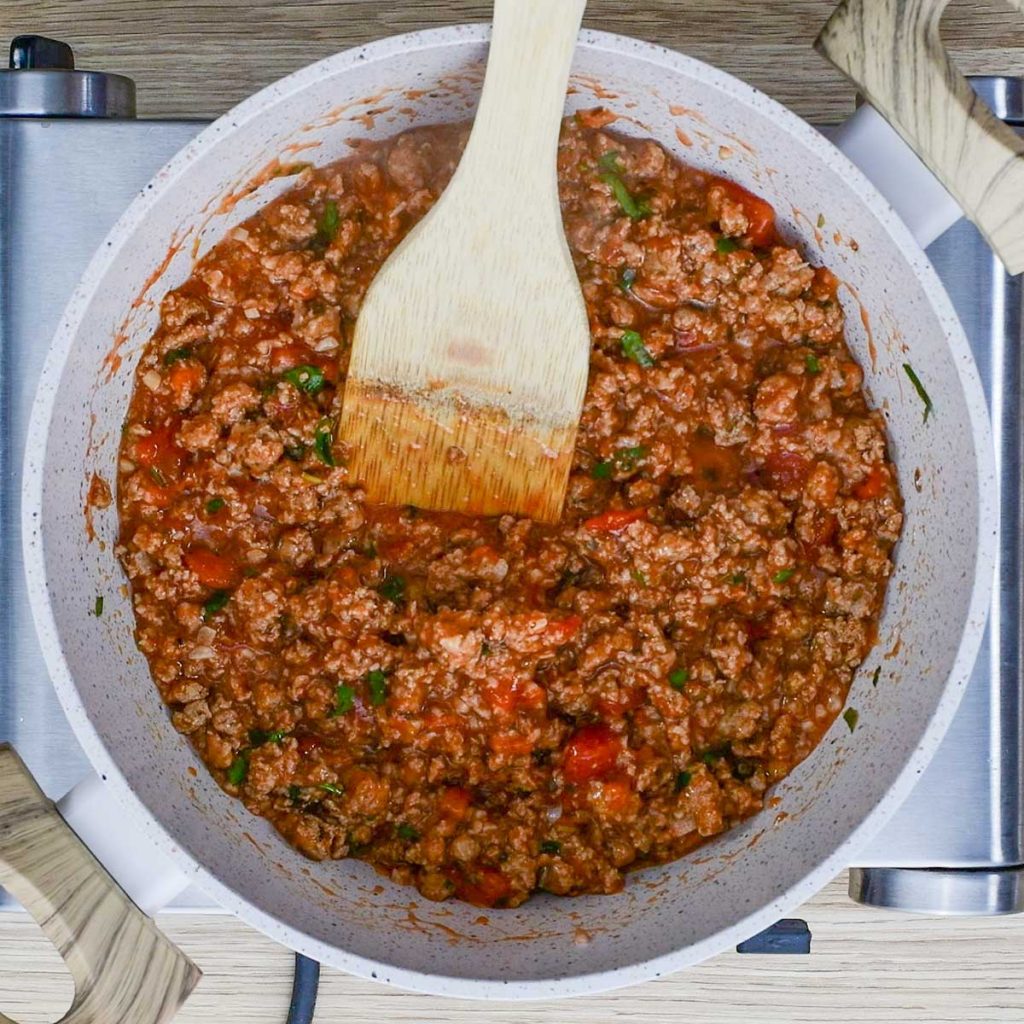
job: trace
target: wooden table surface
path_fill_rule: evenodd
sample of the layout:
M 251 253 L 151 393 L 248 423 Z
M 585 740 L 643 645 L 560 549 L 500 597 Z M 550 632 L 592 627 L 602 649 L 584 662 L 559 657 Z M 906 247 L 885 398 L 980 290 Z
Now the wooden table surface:
M 488 1020 L 489 1024 L 531 1024 L 544 1021 L 633 1024 L 678 1020 L 714 1024 L 762 1024 L 1002 1022 L 1024 1021 L 1024 917 L 982 920 L 929 919 L 865 909 L 847 900 L 844 879 L 838 879 L 800 910 L 815 936 L 810 957 L 720 955 L 701 967 L 621 992 L 556 1004 L 473 1004 L 402 993 L 327 970 L 323 975 L 317 1022 L 376 1023 L 385 1017 L 396 1022 Z M 121 72 L 137 80 L 141 116 L 214 116 L 268 82 L 344 47 L 387 35 L 440 24 L 486 19 L 490 4 L 481 0 L 219 0 L 0 0 L 0 35 L 41 32 L 73 44 L 82 67 Z M 748 80 L 809 119 L 839 119 L 853 106 L 849 87 L 810 48 L 831 7 L 830 0 L 590 0 L 587 25 L 646 38 L 682 50 Z M 199 987 L 176 1020 L 184 1024 L 259 1024 L 284 1021 L 291 979 L 292 955 L 244 925 L 224 916 L 161 915 L 160 924 L 205 973 Z M 55 952 L 25 915 L 0 913 L 0 1008 L 22 1024 L 40 1024 L 58 1018 L 68 1007 L 72 987 Z M 966 72 L 1024 74 L 1024 21 L 998 0 L 954 0 L 943 23 L 947 45 Z

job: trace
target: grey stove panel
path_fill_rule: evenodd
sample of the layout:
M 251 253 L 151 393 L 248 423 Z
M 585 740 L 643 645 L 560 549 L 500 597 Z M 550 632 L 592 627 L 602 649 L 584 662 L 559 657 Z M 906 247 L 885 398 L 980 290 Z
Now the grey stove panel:
M 18 501 L 21 460 L 30 405 L 47 346 L 67 298 L 97 245 L 130 200 L 160 166 L 203 126 L 197 122 L 0 119 L 0 426 L 4 439 L 0 456 L 0 739 L 13 742 L 47 793 L 59 797 L 89 769 L 60 709 L 46 674 L 29 613 L 22 572 Z M 951 292 L 975 350 L 991 400 L 1003 467 L 1004 546 L 1001 578 L 992 625 L 961 710 L 946 741 L 904 807 L 857 862 L 862 865 L 926 868 L 1004 868 L 1024 863 L 1024 803 L 1021 786 L 1021 694 L 1019 680 L 1021 526 L 1018 508 L 1021 445 L 1020 416 L 1021 283 L 1007 278 L 973 228 L 961 222 L 929 251 Z M 860 871 L 866 901 L 889 878 Z M 184 905 L 210 906 L 200 894 L 186 894 Z
M 856 861 L 863 866 L 950 868 L 1008 867 L 1024 864 L 1024 789 L 1022 785 L 1023 702 L 1020 679 L 1022 620 L 1020 472 L 1024 450 L 1021 415 L 1023 279 L 1008 277 L 973 225 L 961 220 L 929 249 L 929 256 L 944 281 L 972 345 L 988 398 L 1001 473 L 1001 541 L 996 568 L 997 580 L 990 621 L 967 693 L 945 740 L 905 804 Z

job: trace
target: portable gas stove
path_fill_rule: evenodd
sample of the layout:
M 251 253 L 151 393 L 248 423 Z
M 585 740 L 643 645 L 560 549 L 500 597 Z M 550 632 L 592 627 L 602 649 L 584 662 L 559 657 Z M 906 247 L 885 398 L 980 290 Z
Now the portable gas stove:
M 90 771 L 53 693 L 31 619 L 22 569 L 19 502 L 22 455 L 32 399 L 47 347 L 67 300 L 92 253 L 135 194 L 167 160 L 205 125 L 199 120 L 135 120 L 134 84 L 121 76 L 75 70 L 69 47 L 37 37 L 22 37 L 12 46 L 11 71 L 0 71 L 0 437 L 0 739 L 12 742 L 49 796 L 60 796 Z M 973 226 L 962 220 L 928 250 L 953 300 L 973 348 L 989 400 L 1001 477 L 1002 537 L 996 571 L 998 578 L 985 642 L 958 715 L 934 759 L 903 807 L 858 859 L 850 874 L 850 897 L 875 906 L 934 913 L 988 915 L 1024 911 L 1024 693 L 1021 682 L 1022 605 L 1024 546 L 1021 485 L 1024 433 L 1021 417 L 1024 332 L 1021 280 L 1008 277 Z M 1014 125 L 1024 126 L 1024 80 L 989 77 L 972 81 L 996 114 Z M 187 890 L 174 904 L 181 909 L 218 909 L 197 890 Z

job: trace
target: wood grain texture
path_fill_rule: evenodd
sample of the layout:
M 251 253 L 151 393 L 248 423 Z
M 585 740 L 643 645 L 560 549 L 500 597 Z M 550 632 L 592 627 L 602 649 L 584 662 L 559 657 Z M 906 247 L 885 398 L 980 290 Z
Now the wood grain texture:
M 413 1024 L 549 1024 L 663 1024 L 669 1020 L 705 1024 L 1018 1024 L 1024 1017 L 1024 918 L 938 920 L 876 911 L 849 903 L 844 879 L 839 879 L 799 910 L 815 934 L 810 957 L 741 957 L 730 953 L 666 979 L 607 995 L 557 1004 L 491 1005 L 451 1001 L 404 993 L 324 970 L 316 1021 L 320 1024 Z M 485 18 L 489 4 L 480 0 L 243 0 L 0 0 L 0 28 L 5 36 L 35 31 L 64 38 L 75 46 L 80 66 L 127 73 L 138 81 L 140 116 L 213 117 L 270 81 L 350 45 L 396 32 Z M 757 86 L 810 120 L 837 121 L 853 109 L 853 91 L 843 76 L 813 51 L 812 42 L 836 4 L 826 0 L 590 0 L 585 25 L 649 39 L 709 61 Z M 240 922 L 225 916 L 164 914 L 157 924 L 205 973 L 174 1022 L 180 1024 L 282 1024 L 288 1007 L 293 955 Z M 0 1006 L 22 1024 L 48 1024 L 67 1007 L 72 988 L 66 969 L 28 914 L 0 913 Z M 943 36 L 954 59 L 965 73 L 1024 74 L 1024 22 L 1001 0 L 953 0 L 943 20 Z
M 485 0 L 223 0 L 199 4 L 191 0 L 0 0 L 0 27 L 4 36 L 34 31 L 63 38 L 75 47 L 80 66 L 120 72 L 138 82 L 140 116 L 213 117 L 273 80 L 346 47 L 395 33 L 459 22 L 485 20 L 491 5 Z M 813 41 L 836 5 L 833 0 L 589 0 L 585 26 L 632 35 L 674 48 L 730 71 L 812 120 L 838 121 L 853 109 L 853 92 L 846 79 L 813 51 Z M 1024 25 L 1003 0 L 953 0 L 944 19 L 944 37 L 953 57 L 965 73 L 1024 73 Z
M 741 956 L 728 952 L 694 968 L 660 980 L 608 994 L 559 1002 L 482 1004 L 404 993 L 327 969 L 323 970 L 316 1024 L 553 1024 L 855 1024 L 1018 1024 L 1024 1017 L 1024 917 L 993 919 L 932 919 L 856 907 L 847 899 L 845 877 L 840 877 L 800 910 L 814 934 L 810 956 Z M 175 1019 L 175 1024 L 283 1024 L 291 984 L 292 954 L 241 923 L 228 917 L 165 914 L 158 917 L 159 927 L 203 968 L 203 979 Z M 59 962 L 45 959 L 48 944 L 34 933 L 26 915 L 0 913 L 0 1004 L 23 1024 L 49 1024 L 68 990 Z
M 817 48 L 842 70 L 928 166 L 980 230 L 1012 275 L 1024 271 L 1024 140 L 992 114 L 977 97 L 945 51 L 939 35 L 939 21 L 949 0 L 843 0 L 816 42 Z M 1024 0 L 1013 0 L 1013 4 L 1024 11 Z
M 0 744 L 0 883 L 19 899 L 55 946 L 69 969 L 75 988 L 74 1000 L 60 1024 L 159 1024 L 170 1020 L 199 980 L 199 971 L 131 902 L 60 817 L 9 744 Z M 0 1021 L 12 1024 L 1 1012 Z
M 513 513 L 552 523 L 560 518 L 589 371 L 590 339 L 588 316 L 563 229 L 557 181 L 557 147 L 571 61 L 586 0 L 494 0 L 494 34 L 478 111 L 461 160 L 442 196 L 388 258 L 369 286 L 357 319 L 338 433 L 347 446 L 350 478 L 362 482 L 370 502 L 485 515 Z

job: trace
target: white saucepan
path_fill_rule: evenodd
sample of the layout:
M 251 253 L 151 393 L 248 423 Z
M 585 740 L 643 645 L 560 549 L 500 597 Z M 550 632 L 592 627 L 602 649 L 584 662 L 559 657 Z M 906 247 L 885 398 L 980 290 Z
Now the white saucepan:
M 617 130 L 654 137 L 689 163 L 733 178 L 774 203 L 782 232 L 842 278 L 851 347 L 865 370 L 869 393 L 886 418 L 906 506 L 906 523 L 875 652 L 853 684 L 850 701 L 860 714 L 853 734 L 840 718 L 813 754 L 776 788 L 772 807 L 678 862 L 635 873 L 621 896 L 568 899 L 540 896 L 515 910 L 487 912 L 455 902 L 438 905 L 383 880 L 359 861 L 310 863 L 218 787 L 171 723 L 133 639 L 133 613 L 114 553 L 117 507 L 91 507 L 89 531 L 84 515 L 95 476 L 113 485 L 120 434 L 138 358 L 157 322 L 159 298 L 187 277 L 194 258 L 291 183 L 266 172 L 276 161 L 325 163 L 346 155 L 354 138 L 379 138 L 415 125 L 470 118 L 488 45 L 485 26 L 463 26 L 391 38 L 334 56 L 275 83 L 213 123 L 167 165 L 128 209 L 91 262 L 54 339 L 36 401 L 25 468 L 24 529 L 29 587 L 39 636 L 62 704 L 99 777 L 75 792 L 64 807 L 73 826 L 144 910 L 151 913 L 187 881 L 280 943 L 354 974 L 432 993 L 500 999 L 591 993 L 665 974 L 727 948 L 783 916 L 833 877 L 910 791 L 952 718 L 978 648 L 988 608 L 997 513 L 993 459 L 985 400 L 964 334 L 921 245 L 952 220 L 950 200 L 887 126 L 868 110 L 844 134 L 873 177 L 896 179 L 885 198 L 837 147 L 783 107 L 713 67 L 644 42 L 588 30 L 580 36 L 567 110 L 604 105 L 619 115 Z M 935 408 L 928 417 L 903 364 L 914 368 Z M 871 686 L 872 667 L 882 663 L 884 684 Z M 91 614 L 98 594 L 105 598 L 102 616 Z

